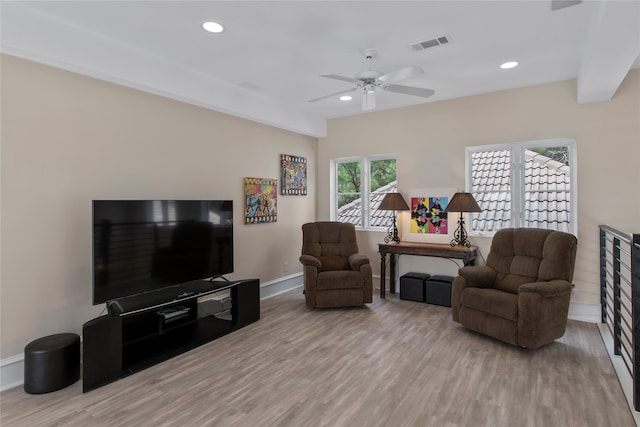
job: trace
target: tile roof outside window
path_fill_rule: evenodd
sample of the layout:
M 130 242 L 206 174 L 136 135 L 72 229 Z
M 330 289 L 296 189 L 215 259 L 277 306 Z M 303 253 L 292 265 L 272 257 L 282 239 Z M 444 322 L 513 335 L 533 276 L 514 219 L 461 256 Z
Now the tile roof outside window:
M 524 208 L 525 226 L 547 228 L 570 232 L 570 171 L 569 166 L 531 150 L 525 150 L 525 204 Z M 511 162 L 509 150 L 472 152 L 472 191 L 483 211 L 473 215 L 471 230 L 479 232 L 492 232 L 504 228 L 511 227 Z
M 383 210 L 377 210 L 386 193 L 397 192 L 397 181 L 393 181 L 388 184 L 378 189 L 378 191 L 371 193 L 370 209 L 371 209 L 370 227 L 389 227 L 392 223 L 392 212 Z M 357 226 L 362 225 L 361 217 L 362 211 L 360 198 L 345 205 L 338 209 L 338 221 L 351 223 Z
M 527 226 L 550 228 L 570 232 L 570 171 L 569 166 L 538 153 L 527 150 L 525 154 L 525 222 Z

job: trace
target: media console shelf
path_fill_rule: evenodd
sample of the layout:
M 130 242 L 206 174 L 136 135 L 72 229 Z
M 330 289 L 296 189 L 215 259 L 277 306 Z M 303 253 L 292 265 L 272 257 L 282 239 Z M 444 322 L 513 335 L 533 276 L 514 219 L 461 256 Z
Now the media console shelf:
M 83 392 L 87 392 L 166 360 L 207 343 L 256 321 L 260 318 L 259 279 L 250 279 L 231 282 L 219 281 L 195 281 L 154 292 L 126 298 L 108 303 L 109 314 L 92 320 L 83 325 Z M 231 317 L 210 314 L 198 304 L 198 297 L 220 292 L 229 289 L 231 296 Z

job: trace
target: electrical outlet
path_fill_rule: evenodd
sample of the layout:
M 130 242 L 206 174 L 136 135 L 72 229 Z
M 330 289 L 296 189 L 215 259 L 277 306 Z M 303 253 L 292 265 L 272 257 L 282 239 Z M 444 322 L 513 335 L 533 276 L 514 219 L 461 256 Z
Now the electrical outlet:
M 288 272 L 289 271 L 288 266 L 288 262 L 284 262 L 284 266 L 283 268 L 284 272 Z

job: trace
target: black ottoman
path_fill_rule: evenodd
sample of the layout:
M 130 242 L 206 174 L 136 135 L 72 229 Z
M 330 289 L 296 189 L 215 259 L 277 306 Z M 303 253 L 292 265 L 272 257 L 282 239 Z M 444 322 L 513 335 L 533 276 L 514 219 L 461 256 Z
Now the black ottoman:
M 433 275 L 427 279 L 425 283 L 426 297 L 426 302 L 430 304 L 440 305 L 450 307 L 451 305 L 451 286 L 454 278 L 450 276 L 438 275 Z
M 425 302 L 425 282 L 431 275 L 424 273 L 409 272 L 400 277 L 400 299 L 422 302 Z
M 40 338 L 29 343 L 25 348 L 24 373 L 24 389 L 27 394 L 40 394 L 58 390 L 74 383 L 79 379 L 80 371 L 80 336 L 73 333 L 61 333 Z

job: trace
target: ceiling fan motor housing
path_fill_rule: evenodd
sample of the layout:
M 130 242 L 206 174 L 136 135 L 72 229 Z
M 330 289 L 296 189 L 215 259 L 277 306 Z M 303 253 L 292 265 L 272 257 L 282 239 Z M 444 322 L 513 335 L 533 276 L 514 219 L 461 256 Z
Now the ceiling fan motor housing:
M 355 79 L 363 81 L 366 84 L 374 83 L 376 79 L 384 74 L 384 73 L 374 70 L 368 70 L 357 73 L 354 77 Z

